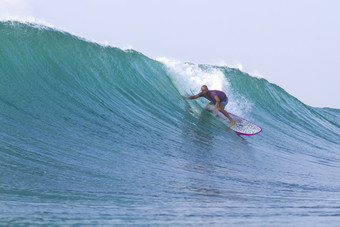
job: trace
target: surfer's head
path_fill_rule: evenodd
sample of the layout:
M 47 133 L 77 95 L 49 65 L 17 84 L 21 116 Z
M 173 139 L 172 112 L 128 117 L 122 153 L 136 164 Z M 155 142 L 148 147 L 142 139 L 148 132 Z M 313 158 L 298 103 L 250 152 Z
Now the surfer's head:
M 208 87 L 206 85 L 202 85 L 201 88 L 201 90 L 203 94 L 207 94 L 208 92 Z

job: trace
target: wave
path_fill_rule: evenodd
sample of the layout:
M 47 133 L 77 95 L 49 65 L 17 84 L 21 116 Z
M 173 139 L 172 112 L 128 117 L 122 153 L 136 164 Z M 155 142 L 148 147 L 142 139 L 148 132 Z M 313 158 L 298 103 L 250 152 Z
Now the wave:
M 103 209 L 113 204 L 117 206 L 110 215 L 126 223 L 113 214 L 121 207 L 129 220 L 146 220 L 143 215 L 133 219 L 134 210 L 146 203 L 154 218 L 165 223 L 171 212 L 166 212 L 166 207 L 173 209 L 178 216 L 184 211 L 178 208 L 183 205 L 187 211 L 196 206 L 196 202 L 207 196 L 213 196 L 216 201 L 235 201 L 237 208 L 242 208 L 242 199 L 258 200 L 266 206 L 273 202 L 259 199 L 263 193 L 282 198 L 282 207 L 285 202 L 298 206 L 299 202 L 285 196 L 284 189 L 305 190 L 310 198 L 326 197 L 326 191 L 336 194 L 340 187 L 336 180 L 329 182 L 325 178 L 338 179 L 340 140 L 340 109 L 316 108 L 306 105 L 278 86 L 262 78 L 257 78 L 234 68 L 201 64 L 185 63 L 165 58 L 151 59 L 139 52 L 100 45 L 59 30 L 35 24 L 9 21 L 0 23 L 0 173 L 0 199 L 3 203 L 2 208 L 9 210 L 14 204 L 22 207 L 30 203 L 37 204 L 33 211 L 39 213 L 39 203 L 44 202 L 51 213 L 58 213 L 52 206 L 68 201 L 66 216 L 76 218 L 78 214 L 72 211 L 72 207 L 83 203 L 93 208 L 95 204 Z M 202 84 L 206 84 L 211 89 L 224 90 L 230 99 L 226 110 L 256 123 L 263 128 L 263 132 L 255 136 L 243 138 L 233 133 L 227 126 L 203 109 L 207 101 L 199 99 L 187 103 L 181 96 L 198 93 Z M 106 219 L 93 209 L 81 212 L 80 219 L 86 217 L 104 224 Z M 22 209 L 14 218 L 8 212 L 4 222 L 20 223 L 20 217 L 30 217 L 30 211 Z M 203 210 L 199 209 L 179 220 L 183 224 Z M 222 218 L 242 217 L 242 213 L 235 212 L 234 216 L 223 213 Z M 217 216 L 212 206 L 208 211 L 208 217 L 212 218 Z M 62 214 L 56 214 L 57 223 L 65 223 Z M 165 216 L 156 216 L 160 206 Z M 325 210 L 331 209 L 331 201 L 325 205 Z M 255 207 L 251 216 L 256 217 L 258 213 Z M 159 205 L 154 198 L 158 198 L 165 206 Z M 195 205 L 184 202 L 188 197 Z M 300 210 L 287 210 L 287 215 Z M 28 223 L 37 223 L 35 219 L 28 219 Z M 296 193 L 297 197 L 303 198 L 302 194 Z M 273 175 L 283 175 L 278 179 Z M 322 175 L 324 180 L 317 181 Z

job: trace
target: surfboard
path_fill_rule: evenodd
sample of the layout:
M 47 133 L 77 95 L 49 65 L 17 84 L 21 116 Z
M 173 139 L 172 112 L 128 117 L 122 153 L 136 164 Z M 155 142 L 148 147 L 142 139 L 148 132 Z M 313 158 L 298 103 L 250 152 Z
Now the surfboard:
M 238 134 L 245 135 L 254 135 L 260 133 L 262 130 L 263 129 L 259 126 L 247 120 L 240 117 L 229 112 L 228 113 L 234 121 L 235 123 L 234 125 L 230 127 L 230 128 Z
M 234 125 L 230 127 L 235 133 L 242 135 L 246 135 L 248 136 L 257 134 L 261 132 L 262 130 L 263 129 L 259 126 L 247 120 L 229 112 L 228 113 L 235 123 Z M 223 113 L 218 112 L 217 117 L 221 119 L 221 120 L 229 125 L 230 123 L 229 119 L 222 114 Z

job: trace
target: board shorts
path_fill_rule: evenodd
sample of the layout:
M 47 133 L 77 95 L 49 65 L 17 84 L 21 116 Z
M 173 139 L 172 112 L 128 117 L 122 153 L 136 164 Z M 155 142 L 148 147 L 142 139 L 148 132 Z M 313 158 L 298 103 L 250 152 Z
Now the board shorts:
M 225 99 L 227 100 L 221 102 L 219 103 L 224 105 L 225 108 L 228 103 L 228 99 Z M 210 102 L 211 105 L 216 105 L 212 102 Z
M 228 100 L 224 101 L 219 103 L 224 105 L 225 108 L 226 104 L 227 106 Z

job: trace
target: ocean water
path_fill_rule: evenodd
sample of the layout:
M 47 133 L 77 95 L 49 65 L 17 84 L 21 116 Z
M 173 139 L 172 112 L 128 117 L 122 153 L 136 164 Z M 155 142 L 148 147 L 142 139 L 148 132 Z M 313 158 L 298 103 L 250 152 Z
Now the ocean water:
M 12 21 L 2 21 L 0 25 L 0 225 L 113 225 L 234 226 L 323 226 L 337 226 L 340 222 L 340 109 L 316 108 L 304 104 L 281 88 L 262 78 L 257 78 L 233 68 L 185 63 L 165 58 L 151 59 L 135 50 L 124 50 L 91 42 L 62 31 L 39 25 Z M 225 91 L 229 98 L 228 111 L 247 119 L 261 126 L 263 130 L 260 134 L 252 136 L 238 136 L 225 124 L 204 109 L 207 100 L 183 100 L 181 96 L 199 92 L 201 84 L 206 84 L 211 89 L 219 89 Z

